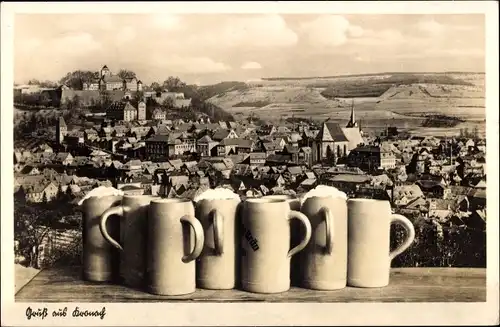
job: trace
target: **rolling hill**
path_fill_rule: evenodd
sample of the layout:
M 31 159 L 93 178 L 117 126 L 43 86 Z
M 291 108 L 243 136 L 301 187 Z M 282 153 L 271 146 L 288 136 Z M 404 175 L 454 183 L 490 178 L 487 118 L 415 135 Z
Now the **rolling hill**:
M 292 78 L 272 78 L 246 83 L 219 85 L 221 92 L 215 94 L 206 100 L 231 113 L 237 120 L 252 114 L 268 120 L 277 120 L 293 116 L 317 119 L 329 118 L 343 123 L 348 120 L 351 107 L 354 103 L 357 118 L 365 128 L 378 128 L 389 124 L 408 129 L 421 127 L 426 115 L 435 114 L 460 118 L 466 121 L 460 125 L 479 124 L 484 131 L 485 107 L 484 73 L 389 73 L 330 77 Z M 216 89 L 212 87 L 212 92 Z

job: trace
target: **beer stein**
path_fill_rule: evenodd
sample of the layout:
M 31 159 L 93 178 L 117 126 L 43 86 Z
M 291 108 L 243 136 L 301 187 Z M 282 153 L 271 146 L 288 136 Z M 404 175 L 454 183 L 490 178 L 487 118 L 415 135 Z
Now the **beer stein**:
M 198 287 L 206 289 L 232 289 L 236 286 L 238 274 L 237 258 L 238 250 L 237 243 L 240 239 L 239 230 L 239 214 L 240 200 L 234 199 L 203 199 L 195 204 L 196 216 L 203 226 L 205 243 L 204 248 L 200 256 L 197 260 L 197 271 L 196 278 Z
M 307 198 L 302 205 L 301 212 L 305 214 L 309 219 L 311 224 L 312 232 L 311 240 L 303 251 L 299 255 L 301 264 L 300 283 L 302 287 L 310 289 L 321 290 L 332 290 L 344 288 L 346 285 L 347 273 L 347 208 L 346 199 L 338 196 L 324 195 L 326 196 L 315 196 Z
M 298 219 L 290 220 L 290 247 L 294 247 L 295 245 L 299 244 L 301 240 L 301 236 L 304 232 L 302 223 Z M 290 206 L 290 210 L 300 211 L 301 207 L 301 203 L 300 199 L 296 196 L 290 195 L 282 195 L 275 194 L 263 196 L 263 198 L 272 199 L 278 199 L 285 200 Z M 291 259 L 290 276 L 292 286 L 299 286 L 300 276 L 300 255 L 295 255 L 290 258 Z
M 124 195 L 121 204 L 108 209 L 101 217 L 100 226 L 103 237 L 113 246 L 120 251 L 120 276 L 124 284 L 128 286 L 142 288 L 144 284 L 147 230 L 146 229 L 149 204 L 155 197 L 148 195 Z M 120 217 L 120 243 L 109 234 L 106 225 L 108 218 L 113 215 Z
M 147 278 L 147 289 L 150 293 L 160 295 L 179 295 L 193 293 L 196 289 L 196 276 L 195 260 L 202 253 L 204 242 L 204 236 L 202 224 L 195 218 L 195 212 L 193 204 L 190 200 L 170 198 L 152 200 L 149 209 L 148 223 L 147 258 L 146 270 Z
M 404 216 L 397 214 L 392 214 L 390 203 L 387 201 L 371 199 L 358 198 L 347 200 L 348 212 L 348 270 L 347 283 L 349 286 L 362 287 L 383 287 L 389 284 L 391 260 L 405 251 L 412 243 L 415 237 L 414 225 Z M 390 227 L 392 223 L 399 224 L 405 228 L 407 236 L 403 243 L 390 253 Z
M 256 293 L 277 293 L 287 291 L 290 287 L 290 258 L 305 248 L 311 237 L 311 227 L 308 218 L 298 211 L 291 210 L 288 202 L 284 200 L 264 198 L 252 198 L 245 201 L 243 205 L 242 220 L 242 262 L 241 266 L 242 286 L 243 290 Z M 303 224 L 305 232 L 299 244 L 290 249 L 290 223 L 291 219 L 297 219 Z
M 83 226 L 82 233 L 83 251 L 82 255 L 83 265 L 83 279 L 96 282 L 109 282 L 114 281 L 118 278 L 119 262 L 119 252 L 105 240 L 100 230 L 100 219 L 102 214 L 110 208 L 121 203 L 122 197 L 118 195 L 107 195 L 105 196 L 92 196 L 84 200 L 82 204 L 83 218 L 82 224 Z M 111 220 L 106 223 L 106 228 L 113 237 L 119 237 L 119 220 Z

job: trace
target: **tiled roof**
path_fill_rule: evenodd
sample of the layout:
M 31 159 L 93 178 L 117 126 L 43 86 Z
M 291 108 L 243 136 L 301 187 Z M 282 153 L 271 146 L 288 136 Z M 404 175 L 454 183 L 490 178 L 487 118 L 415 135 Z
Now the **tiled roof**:
M 263 152 L 253 152 L 249 154 L 251 160 L 252 159 L 266 159 L 267 154 Z
M 132 110 L 136 110 L 132 104 L 129 103 L 131 102 L 125 101 L 116 101 L 110 105 L 107 109 L 107 111 L 113 111 Z
M 302 174 L 302 168 L 299 166 L 291 166 L 287 168 L 288 172 L 293 175 L 298 175 Z
M 219 144 L 221 145 L 230 146 L 245 147 L 249 148 L 251 147 L 253 143 L 252 140 L 249 140 L 237 138 L 226 138 L 228 139 L 223 139 Z
M 393 190 L 393 196 L 396 200 L 396 198 L 401 198 L 404 196 L 408 198 L 413 198 L 420 197 L 424 196 L 419 186 L 415 184 L 411 184 L 413 185 L 409 185 L 395 186 Z
M 341 174 L 339 174 L 328 179 L 331 181 L 338 182 L 343 182 L 362 183 L 369 182 L 371 178 L 369 176 L 365 175 L 342 174 Z
M 216 131 L 215 132 L 212 136 L 212 139 L 217 140 L 222 140 L 228 136 L 230 132 L 229 130 L 224 129 L 220 129 Z
M 237 154 L 229 155 L 227 159 L 234 163 L 235 164 L 241 163 L 247 159 L 249 155 L 245 153 L 239 153 L 241 154 Z M 225 162 L 227 162 L 226 160 Z
M 340 126 L 336 123 L 329 122 L 324 122 L 320 131 L 316 137 L 318 140 L 327 141 L 343 142 L 348 141 Z
M 59 125 L 62 127 L 67 127 L 67 126 L 63 117 L 61 115 L 59 118 Z
M 212 139 L 209 135 L 206 135 L 202 137 L 198 140 L 199 143 L 203 143 L 214 142 Z
M 146 140 L 146 142 L 168 142 L 169 140 L 169 135 L 167 134 L 157 134 L 153 136 Z
M 486 199 L 486 190 L 484 189 L 476 189 L 472 192 L 472 196 L 475 198 L 479 198 Z
M 381 152 L 381 148 L 378 146 L 369 145 L 365 145 L 363 146 L 359 146 L 352 150 L 352 152 L 362 152 L 377 153 Z
M 266 151 L 272 151 L 279 150 L 282 148 L 279 145 L 273 142 L 265 142 L 264 141 L 263 146 Z
M 176 169 L 180 169 L 182 167 L 183 163 L 184 162 L 180 159 L 173 159 L 175 160 L 170 160 L 169 163 L 171 165 Z

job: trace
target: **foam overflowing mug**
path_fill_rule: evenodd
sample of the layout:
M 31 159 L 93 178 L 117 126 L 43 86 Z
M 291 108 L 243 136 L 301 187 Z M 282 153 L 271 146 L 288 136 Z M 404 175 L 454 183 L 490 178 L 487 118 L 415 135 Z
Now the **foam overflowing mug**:
M 358 198 L 347 200 L 348 212 L 348 268 L 347 285 L 357 287 L 383 287 L 389 284 L 391 260 L 409 248 L 415 237 L 414 225 L 405 217 L 401 215 L 391 213 L 390 203 L 387 201 L 371 199 Z M 404 227 L 407 233 L 406 238 L 402 244 L 391 252 L 390 249 L 390 227 L 393 222 Z
M 346 194 L 333 187 L 321 185 L 305 194 L 302 200 L 301 212 L 305 214 L 310 220 L 312 231 L 311 239 L 306 248 L 299 255 L 301 264 L 300 285 L 306 288 L 318 290 L 332 290 L 344 288 L 346 285 L 347 273 L 347 247 L 348 243 Z
M 103 237 L 114 247 L 121 251 L 119 273 L 124 284 L 133 287 L 143 287 L 144 283 L 147 230 L 147 222 L 148 210 L 150 202 L 157 197 L 146 195 L 124 195 L 121 204 L 110 208 L 102 214 L 100 222 L 100 227 Z M 107 226 L 108 218 L 113 215 L 120 217 L 119 221 L 120 225 L 120 236 L 119 240 L 110 235 Z
M 92 190 L 78 203 L 82 208 L 83 213 L 82 230 L 82 240 L 83 246 L 82 261 L 83 279 L 96 282 L 108 282 L 113 281 L 118 277 L 119 261 L 119 252 L 108 243 L 104 238 L 100 230 L 100 217 L 106 210 L 121 203 L 123 192 L 114 188 L 101 186 Z M 114 237 L 119 237 L 119 221 L 115 220 L 111 220 L 105 225 L 110 234 Z
M 311 236 L 311 227 L 308 218 L 298 211 L 291 210 L 288 202 L 281 199 L 257 198 L 246 199 L 243 204 L 242 217 L 242 234 L 241 242 L 242 246 L 241 267 L 241 285 L 243 290 L 256 293 L 278 293 L 287 291 L 290 287 L 290 258 L 305 248 Z M 299 219 L 304 226 L 305 232 L 301 241 L 298 245 L 290 249 L 290 223 L 291 219 Z
M 207 190 L 194 198 L 196 216 L 203 228 L 204 232 L 204 245 L 203 250 L 196 263 L 196 282 L 198 287 L 206 289 L 232 289 L 236 286 L 238 274 L 238 251 L 237 243 L 240 239 L 238 229 L 240 224 L 239 219 L 240 196 L 228 189 L 222 188 L 216 188 Z
M 202 253 L 204 242 L 204 234 L 202 225 L 195 217 L 195 211 L 192 201 L 187 199 L 161 199 L 152 200 L 149 207 L 147 230 L 148 239 L 147 244 L 146 272 L 147 280 L 146 288 L 150 293 L 160 295 L 179 295 L 192 293 L 196 290 L 195 267 L 195 260 Z
M 273 199 L 284 200 L 289 203 L 291 210 L 300 211 L 301 201 L 297 196 L 286 194 L 275 194 L 271 195 L 267 195 L 262 197 L 262 198 Z
M 301 221 L 293 218 L 290 222 L 290 247 L 294 247 L 300 243 L 305 231 L 303 225 Z M 275 194 L 263 196 L 262 198 L 284 200 L 289 204 L 291 210 L 300 211 L 301 205 L 301 200 L 297 196 L 286 194 Z M 290 258 L 290 277 L 292 286 L 298 286 L 300 277 L 300 259 L 298 255 L 295 255 Z

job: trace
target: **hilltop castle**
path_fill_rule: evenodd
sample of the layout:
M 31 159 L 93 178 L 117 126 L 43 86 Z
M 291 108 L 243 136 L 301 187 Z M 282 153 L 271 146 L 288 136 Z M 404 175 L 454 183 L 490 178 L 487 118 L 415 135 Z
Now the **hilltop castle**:
M 106 90 L 110 91 L 115 90 L 131 91 L 133 92 L 138 91 L 142 91 L 142 82 L 135 77 L 128 77 L 122 78 L 117 75 L 113 74 L 105 64 L 101 69 L 100 72 L 96 72 L 94 78 L 90 81 L 83 84 L 83 90 Z

